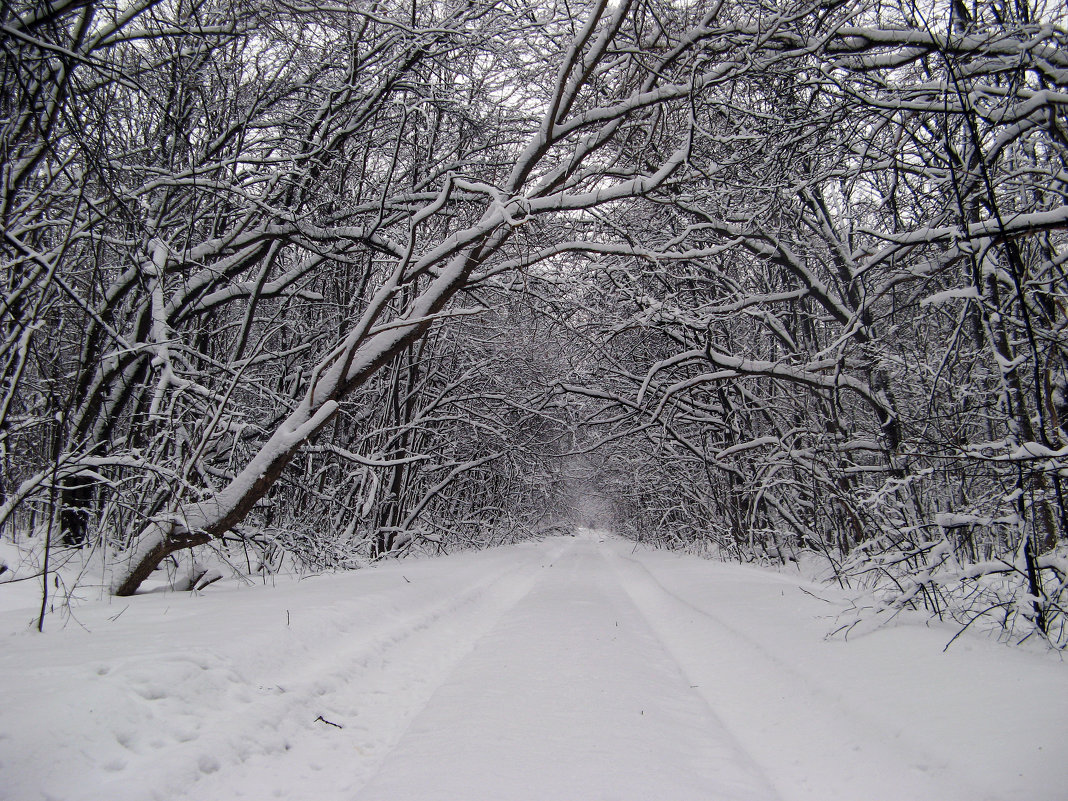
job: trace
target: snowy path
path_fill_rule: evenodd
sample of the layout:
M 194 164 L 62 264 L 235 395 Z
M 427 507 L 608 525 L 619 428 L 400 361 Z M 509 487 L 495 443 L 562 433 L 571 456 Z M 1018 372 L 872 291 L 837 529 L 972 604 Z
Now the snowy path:
M 639 799 L 726 801 L 933 801 L 1068 798 L 1068 668 L 1052 655 L 1016 651 L 970 637 L 942 653 L 952 629 L 899 626 L 849 642 L 823 639 L 837 607 L 832 593 L 777 574 L 632 547 L 631 543 L 591 534 L 260 588 L 213 586 L 204 595 L 158 594 L 80 608 L 78 625 L 42 637 L 25 632 L 26 610 L 0 614 L 0 631 L 10 631 L 0 652 L 0 799 L 314 799 L 318 801 L 465 801 Z
M 693 688 L 629 598 L 593 541 L 577 541 L 544 570 L 542 578 L 454 670 L 417 717 L 359 800 L 470 798 L 474 787 L 482 798 L 592 799 L 624 796 L 637 799 L 770 799 L 775 796 L 764 778 Z

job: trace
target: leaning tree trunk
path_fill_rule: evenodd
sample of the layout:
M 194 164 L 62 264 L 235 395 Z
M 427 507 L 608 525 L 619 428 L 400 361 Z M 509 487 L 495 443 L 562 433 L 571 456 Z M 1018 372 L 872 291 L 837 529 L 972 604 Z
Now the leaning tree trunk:
M 359 337 L 359 332 L 368 328 L 365 321 L 317 366 L 305 397 L 231 483 L 208 500 L 186 503 L 164 520 L 153 521 L 143 531 L 115 575 L 112 592 L 120 596 L 131 595 L 170 553 L 206 543 L 224 533 L 243 519 L 272 486 L 300 448 L 335 416 L 339 401 L 360 386 L 426 332 L 435 316 L 461 287 L 474 268 L 507 239 L 508 230 L 497 230 L 501 221 L 491 210 L 468 234 L 473 243 L 450 261 L 410 306 L 403 323 L 371 336 Z M 488 236 L 491 241 L 477 244 Z

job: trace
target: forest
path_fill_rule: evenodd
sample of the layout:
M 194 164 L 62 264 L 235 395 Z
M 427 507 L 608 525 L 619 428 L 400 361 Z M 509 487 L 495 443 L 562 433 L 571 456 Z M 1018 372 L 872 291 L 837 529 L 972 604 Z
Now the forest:
M 246 571 L 351 569 L 414 552 L 454 552 L 591 526 L 719 559 L 780 566 L 817 559 L 839 585 L 869 589 L 869 621 L 908 611 L 1068 647 L 1068 41 L 1064 4 L 1024 0 L 7 0 L 0 5 L 0 540 L 28 558 L 45 594 L 61 592 L 59 566 L 78 559 L 106 572 L 115 595 L 131 595 L 161 566 L 197 587 L 218 561 Z M 0 562 L 0 583 L 27 570 Z

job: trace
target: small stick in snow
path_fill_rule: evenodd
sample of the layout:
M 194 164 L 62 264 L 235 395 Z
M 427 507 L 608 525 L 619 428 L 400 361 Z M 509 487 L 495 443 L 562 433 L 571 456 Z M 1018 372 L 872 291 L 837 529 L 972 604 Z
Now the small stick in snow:
M 313 722 L 322 722 L 327 725 L 335 727 L 339 729 L 343 729 L 343 726 L 325 719 L 323 716 L 319 715 Z
M 812 597 L 825 603 L 834 603 L 830 599 L 823 598 L 804 588 L 799 586 L 798 589 L 802 592 Z

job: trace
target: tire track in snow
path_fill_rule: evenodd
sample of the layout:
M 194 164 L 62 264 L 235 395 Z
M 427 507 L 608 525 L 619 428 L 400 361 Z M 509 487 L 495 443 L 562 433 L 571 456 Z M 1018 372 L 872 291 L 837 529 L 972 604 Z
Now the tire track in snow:
M 755 638 L 737 628 L 710 609 L 702 608 L 663 584 L 640 558 L 627 557 L 609 544 L 605 553 L 620 579 L 620 583 L 704 699 L 734 731 L 737 739 L 772 781 L 785 801 L 825 801 L 830 798 L 877 798 L 881 801 L 960 801 L 988 798 L 978 788 L 963 786 L 958 776 L 943 777 L 928 757 L 896 733 L 883 729 L 878 718 L 842 704 L 841 698 L 794 667 Z M 878 750 L 870 746 L 879 740 Z M 754 720 L 763 713 L 764 721 Z
M 344 788 L 373 766 L 439 679 L 491 623 L 537 579 L 546 551 L 521 546 L 488 554 L 468 554 L 447 570 L 448 558 L 319 578 L 280 587 L 236 590 L 216 632 L 212 619 L 197 612 L 198 600 L 187 596 L 144 596 L 122 622 L 143 614 L 136 630 L 98 630 L 75 665 L 56 667 L 54 679 L 46 677 L 33 713 L 7 703 L 0 716 L 40 720 L 39 731 L 25 732 L 7 756 L 15 759 L 20 752 L 39 765 L 38 779 L 26 772 L 22 788 L 0 782 L 0 798 L 21 801 L 37 798 L 70 801 L 173 801 L 177 799 L 350 798 Z M 97 720 L 92 738 L 56 753 L 57 760 L 100 766 L 90 782 L 78 779 L 78 771 L 50 771 L 40 754 L 49 749 L 50 729 L 79 706 Z M 130 637 L 146 623 L 150 627 L 140 642 Z M 220 648 L 219 631 L 227 631 L 231 642 Z M 234 624 L 243 618 L 248 620 L 247 632 Z M 293 627 L 286 625 L 292 607 Z M 96 661 L 83 662 L 94 651 Z
M 522 600 L 511 608 L 454 669 L 368 784 L 355 797 L 361 801 L 416 799 L 423 801 L 530 801 L 611 799 L 693 801 L 776 801 L 773 789 L 706 705 L 696 698 L 680 668 L 643 619 L 592 541 L 576 539 Z
M 421 612 L 398 620 L 369 640 L 357 634 L 354 646 L 334 648 L 329 659 L 320 659 L 286 682 L 285 691 L 297 696 L 274 714 L 275 721 L 298 715 L 301 723 L 287 738 L 284 751 L 256 756 L 199 777 L 186 793 L 190 798 L 315 798 L 321 801 L 348 799 L 388 755 L 427 700 L 483 635 L 540 580 L 545 551 L 526 551 L 517 565 L 512 559 L 505 570 L 483 578 Z

